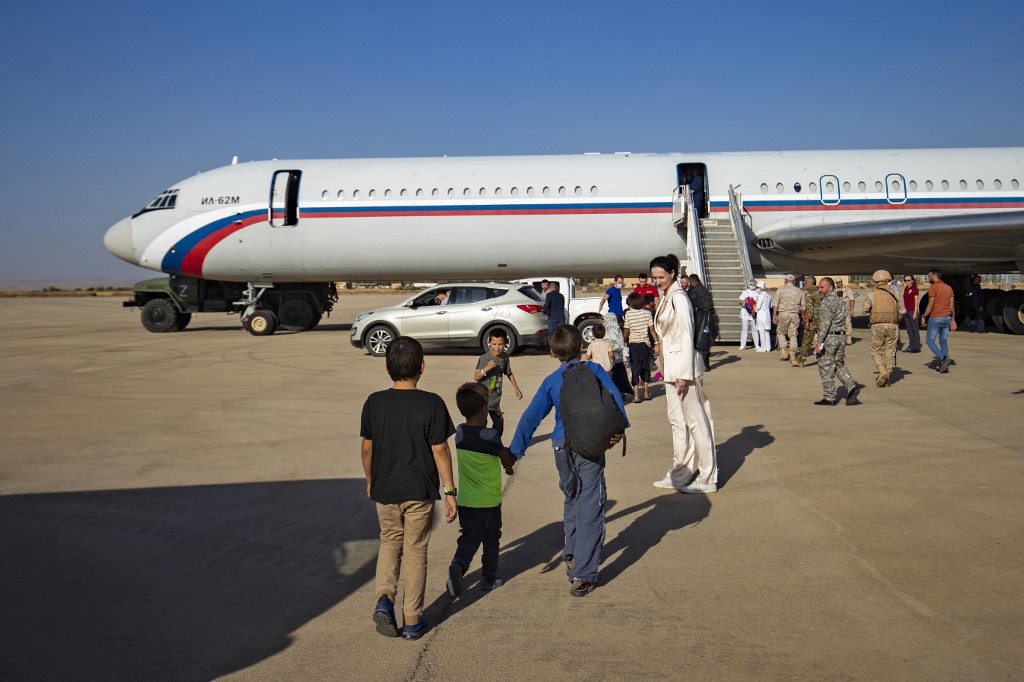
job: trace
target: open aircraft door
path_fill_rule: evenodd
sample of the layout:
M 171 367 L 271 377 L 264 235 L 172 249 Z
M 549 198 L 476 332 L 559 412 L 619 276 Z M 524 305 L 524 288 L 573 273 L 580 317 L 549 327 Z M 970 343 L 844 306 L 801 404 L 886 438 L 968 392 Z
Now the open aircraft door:
M 273 173 L 270 189 L 268 212 L 268 222 L 273 227 L 292 227 L 298 224 L 299 218 L 299 210 L 298 199 L 302 170 L 280 170 Z

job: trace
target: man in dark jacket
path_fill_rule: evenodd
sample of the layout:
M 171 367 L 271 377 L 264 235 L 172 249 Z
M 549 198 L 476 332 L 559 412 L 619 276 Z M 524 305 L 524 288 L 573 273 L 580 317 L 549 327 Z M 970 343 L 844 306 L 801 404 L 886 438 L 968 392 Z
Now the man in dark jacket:
M 565 297 L 560 292 L 558 282 L 551 282 L 549 292 L 546 296 L 544 301 L 543 312 L 548 318 L 548 329 L 549 333 L 558 325 L 566 323 L 565 310 Z

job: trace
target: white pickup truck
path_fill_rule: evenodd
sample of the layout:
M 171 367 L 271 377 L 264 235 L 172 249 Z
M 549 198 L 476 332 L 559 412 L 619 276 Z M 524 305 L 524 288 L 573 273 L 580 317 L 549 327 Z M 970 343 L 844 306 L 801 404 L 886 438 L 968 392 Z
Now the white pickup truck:
M 538 292 L 542 292 L 541 281 L 546 278 L 549 282 L 558 282 L 560 291 L 566 299 L 567 311 L 566 319 L 569 323 L 578 327 L 583 335 L 584 343 L 588 346 L 594 339 L 592 328 L 598 324 L 603 324 L 603 317 L 598 311 L 603 295 L 583 297 L 577 297 L 575 280 L 571 278 L 547 276 L 543 277 L 539 276 L 514 280 L 517 284 L 531 284 Z

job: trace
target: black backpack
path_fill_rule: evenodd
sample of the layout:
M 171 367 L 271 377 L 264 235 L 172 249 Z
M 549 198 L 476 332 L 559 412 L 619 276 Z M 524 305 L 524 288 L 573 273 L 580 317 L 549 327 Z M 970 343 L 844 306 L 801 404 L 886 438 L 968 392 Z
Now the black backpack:
M 565 446 L 587 457 L 596 459 L 602 457 L 609 448 L 609 441 L 615 434 L 623 434 L 625 429 L 625 418 L 610 392 L 606 389 L 592 369 L 581 362 L 569 366 L 563 372 L 563 382 L 559 396 L 559 409 L 565 437 Z M 623 455 L 625 455 L 625 437 L 623 437 Z

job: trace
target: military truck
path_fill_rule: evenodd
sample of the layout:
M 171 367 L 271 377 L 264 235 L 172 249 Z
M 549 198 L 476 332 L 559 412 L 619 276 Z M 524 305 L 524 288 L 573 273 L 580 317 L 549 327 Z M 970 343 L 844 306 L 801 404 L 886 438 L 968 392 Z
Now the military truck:
M 270 335 L 279 328 L 300 331 L 312 329 L 317 326 L 325 314 L 329 314 L 337 298 L 335 283 L 293 283 L 282 284 L 227 282 L 173 275 L 167 278 L 156 278 L 142 281 L 133 285 L 133 297 L 124 303 L 124 307 L 141 307 L 141 322 L 146 330 L 156 333 L 179 331 L 187 327 L 194 313 L 215 312 L 240 315 L 243 326 L 249 333 L 257 336 Z

